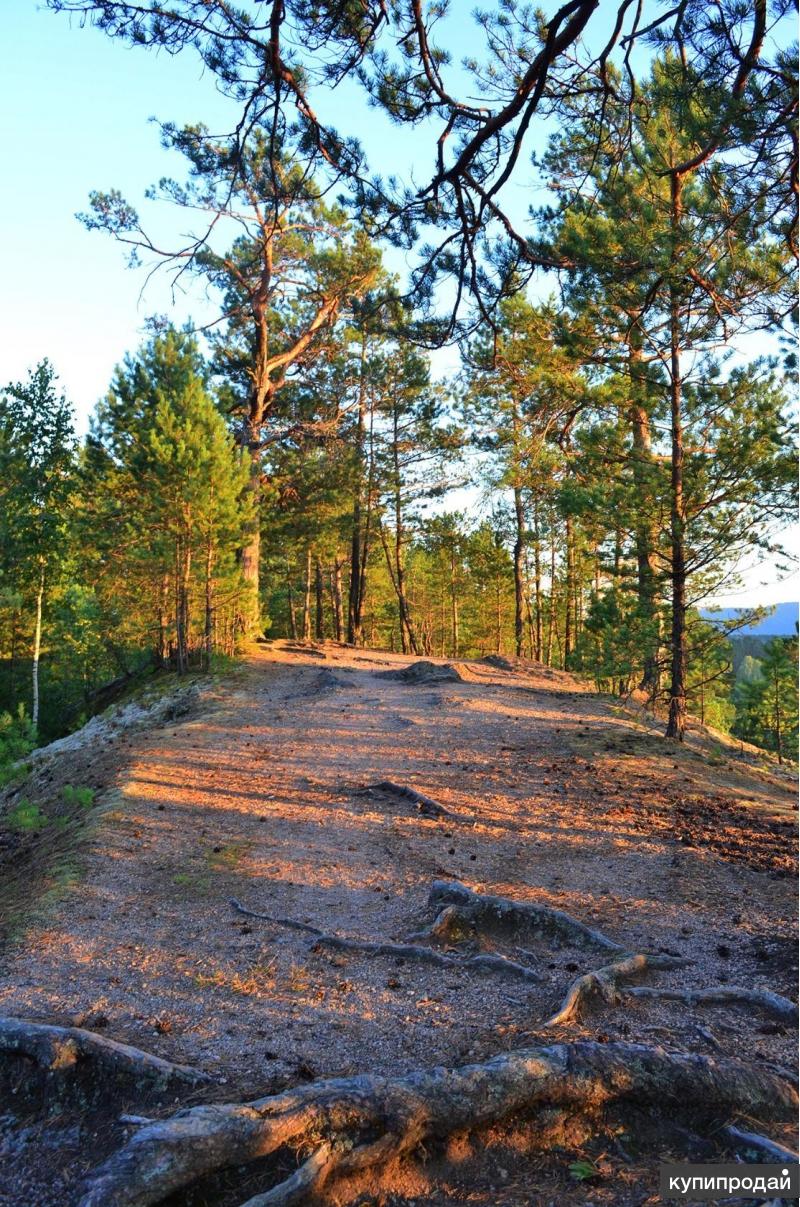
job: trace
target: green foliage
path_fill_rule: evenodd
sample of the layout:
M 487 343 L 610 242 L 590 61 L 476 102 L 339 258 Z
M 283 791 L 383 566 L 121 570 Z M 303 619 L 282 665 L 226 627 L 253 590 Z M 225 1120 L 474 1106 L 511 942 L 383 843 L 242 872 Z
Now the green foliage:
M 74 805 L 83 808 L 90 808 L 94 802 L 95 793 L 93 789 L 86 787 L 75 787 L 71 785 L 65 785 L 62 790 L 62 796 L 64 803 L 70 806 Z
M 777 752 L 780 759 L 797 760 L 798 736 L 798 650 L 797 639 L 774 638 L 767 645 L 757 671 L 752 677 L 740 679 L 733 693 L 736 711 L 733 732 L 738 736 Z
M 632 593 L 611 588 L 600 595 L 593 595 L 578 644 L 576 666 L 591 674 L 599 691 L 611 691 L 623 695 L 636 686 L 644 670 L 643 653 L 657 642 L 657 620 L 641 612 Z
M 11 829 L 20 833 L 28 833 L 35 832 L 45 827 L 49 821 L 47 816 L 38 805 L 22 799 L 6 813 L 5 820 Z
M 235 556 L 251 514 L 248 465 L 238 455 L 224 420 L 206 388 L 206 370 L 193 337 L 168 326 L 118 369 L 110 393 L 99 408 L 84 462 L 86 490 L 79 522 L 83 530 L 96 532 L 99 538 L 87 545 L 101 629 L 135 648 L 149 643 L 158 664 L 174 663 L 180 671 L 201 658 L 207 666 L 214 647 L 233 651 L 237 617 L 245 595 Z
M 14 764 L 25 757 L 35 746 L 35 735 L 32 724 L 25 711 L 24 704 L 19 704 L 15 715 L 7 711 L 0 713 L 0 769 L 7 768 L 9 764 Z
M 597 1167 L 591 1160 L 585 1159 L 579 1159 L 571 1163 L 568 1167 L 571 1178 L 580 1183 L 593 1180 L 600 1176 L 600 1172 Z

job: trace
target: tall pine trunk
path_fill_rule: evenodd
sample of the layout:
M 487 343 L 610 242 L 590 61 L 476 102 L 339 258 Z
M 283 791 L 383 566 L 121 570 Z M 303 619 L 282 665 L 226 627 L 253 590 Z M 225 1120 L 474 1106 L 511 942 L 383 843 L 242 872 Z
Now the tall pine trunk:
M 640 687 L 653 697 L 658 692 L 659 684 L 657 613 L 657 588 L 655 562 L 655 535 L 649 515 L 651 485 L 649 471 L 652 454 L 650 421 L 646 403 L 646 385 L 642 353 L 642 335 L 638 326 L 633 324 L 628 344 L 630 395 L 629 420 L 631 427 L 633 455 L 633 474 L 637 514 L 635 537 L 637 565 L 637 590 L 639 611 L 644 621 L 653 631 L 643 655 L 643 669 Z
M 574 639 L 574 620 L 573 616 L 575 581 L 573 526 L 571 517 L 567 516 L 565 522 L 566 565 L 565 586 L 565 595 L 566 599 L 563 656 L 563 669 L 568 669 L 573 651 Z
M 159 591 L 157 620 L 158 630 L 157 665 L 161 668 L 166 668 L 169 657 L 168 624 L 169 578 L 166 574 L 162 577 Z
M 685 513 L 684 496 L 684 460 L 681 358 L 680 298 L 675 282 L 670 285 L 670 409 L 671 431 L 671 499 L 670 518 L 672 607 L 671 628 L 671 678 L 668 723 L 665 735 L 683 742 L 686 723 L 686 687 L 687 665 Z M 672 193 L 672 234 L 676 250 L 681 212 L 681 178 L 674 172 L 671 179 Z
M 453 656 L 458 657 L 460 644 L 459 615 L 455 553 L 451 552 L 450 574 L 451 602 L 451 623 Z
M 344 631 L 342 585 L 342 570 L 343 562 L 337 554 L 334 562 L 334 566 L 331 572 L 331 593 L 333 610 L 334 630 L 336 642 L 342 642 Z
M 524 562 L 525 546 L 525 522 L 522 490 L 519 485 L 514 485 L 515 537 L 513 556 L 514 581 L 515 595 L 515 650 L 517 658 L 523 655 L 524 636 L 525 592 Z
M 255 300 L 253 312 L 254 330 L 254 351 L 252 363 L 252 381 L 244 434 L 244 444 L 250 460 L 250 486 L 253 496 L 253 512 L 241 553 L 242 575 L 248 591 L 248 613 L 243 618 L 246 632 L 251 633 L 260 630 L 260 545 L 262 493 L 261 478 L 261 445 L 264 422 L 271 403 L 274 387 L 270 379 L 269 358 L 269 334 L 268 301 L 272 268 L 273 250 L 271 240 L 265 248 L 265 259 L 259 297 Z
M 296 612 L 294 600 L 294 594 L 292 584 L 291 566 L 287 560 L 287 599 L 290 627 L 290 635 L 293 640 L 297 640 L 298 636 Z
M 366 533 L 362 531 L 362 495 L 364 487 L 366 392 L 366 333 L 362 333 L 355 452 L 355 487 L 353 501 L 347 640 L 352 646 L 363 642 L 363 599 L 365 563 L 368 550 Z
M 317 641 L 324 641 L 325 637 L 324 614 L 324 601 L 323 578 L 322 569 L 318 557 L 315 561 L 315 633 Z
M 38 727 L 40 707 L 39 678 L 39 671 L 41 644 L 43 603 L 45 586 L 45 566 L 43 561 L 40 566 L 40 574 L 37 588 L 32 666 L 32 708 L 31 717 L 33 730 L 36 731 Z
M 552 665 L 553 637 L 556 624 L 556 594 L 556 543 L 554 526 L 551 522 L 550 555 L 550 593 L 548 613 L 548 620 L 546 654 L 546 663 L 548 667 Z
M 312 581 L 312 552 L 310 546 L 306 552 L 306 562 L 304 586 L 303 607 L 303 641 L 311 641 L 311 603 Z
M 213 650 L 213 621 L 214 613 L 213 594 L 213 541 L 209 535 L 206 546 L 205 577 L 205 609 L 204 632 L 204 666 L 206 671 L 210 670 Z
M 534 500 L 533 513 L 533 527 L 534 541 L 533 545 L 534 559 L 535 622 L 534 658 L 538 661 L 542 661 L 543 645 L 542 585 L 541 550 L 540 543 L 539 510 L 538 502 Z

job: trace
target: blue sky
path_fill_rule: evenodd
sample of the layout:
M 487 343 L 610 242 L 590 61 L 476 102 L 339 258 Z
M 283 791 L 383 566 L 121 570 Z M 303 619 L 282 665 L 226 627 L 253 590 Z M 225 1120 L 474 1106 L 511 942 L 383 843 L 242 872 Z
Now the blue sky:
M 6 169 L 0 179 L 0 220 L 4 233 L 2 287 L 0 291 L 0 381 L 16 380 L 45 355 L 54 363 L 82 424 L 107 386 L 114 366 L 139 343 L 147 314 L 170 312 L 175 320 L 211 318 L 206 302 L 196 296 L 173 301 L 165 278 L 155 279 L 140 298 L 144 273 L 127 270 L 120 247 L 99 233 L 85 231 L 74 215 L 86 207 L 90 189 L 116 187 L 137 206 L 147 185 L 164 175 L 181 174 L 181 159 L 162 150 L 152 116 L 178 122 L 203 120 L 213 128 L 229 129 L 231 110 L 191 54 L 174 57 L 129 48 L 72 19 L 40 8 L 33 0 L 7 0 L 0 15 L 0 129 Z M 376 167 L 390 171 L 396 156 L 406 162 L 414 148 L 411 133 L 376 125 L 376 115 L 365 107 L 361 136 Z M 779 584 L 773 567 L 745 568 L 744 587 L 722 600 L 734 606 L 798 598 L 798 576 Z M 163 210 L 155 215 L 161 231 L 176 231 L 175 217 Z M 452 25 L 468 49 L 470 24 L 464 21 Z M 354 93 L 339 100 L 342 111 L 360 103 Z M 441 370 L 454 362 L 446 351 L 435 358 Z M 401 261 L 392 257 L 392 268 L 401 270 Z M 420 176 L 426 175 L 427 163 L 420 165 Z

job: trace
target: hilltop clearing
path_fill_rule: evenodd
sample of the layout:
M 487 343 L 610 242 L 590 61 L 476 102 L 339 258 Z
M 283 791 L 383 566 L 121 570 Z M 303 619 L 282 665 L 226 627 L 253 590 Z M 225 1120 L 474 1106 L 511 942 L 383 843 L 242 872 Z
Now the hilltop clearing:
M 292 1174 L 299 1158 L 312 1157 L 291 1193 L 262 1202 L 289 1202 L 325 1185 L 339 1201 L 496 1204 L 643 1203 L 656 1194 L 659 1156 L 698 1160 L 733 1143 L 721 1129 L 735 1121 L 791 1145 L 781 1069 L 794 1063 L 793 997 L 796 980 L 796 798 L 789 774 L 696 731 L 684 747 L 663 741 L 638 719 L 568 675 L 512 659 L 418 665 L 401 655 L 279 642 L 261 645 L 222 684 L 199 686 L 184 707 L 93 734 L 34 760 L 30 783 L 14 786 L 5 818 L 25 793 L 47 812 L 47 784 L 90 784 L 98 791 L 76 874 L 36 909 L 33 871 L 5 881 L 5 908 L 20 917 L 0 968 L 1 1015 L 81 1029 L 208 1075 L 208 1083 L 172 1074 L 87 1088 L 93 1053 L 80 1057 L 82 1122 L 48 1055 L 15 1056 L 17 1101 L 0 1126 L 6 1157 L 0 1203 L 77 1204 L 88 1171 L 147 1127 L 119 1116 L 164 1119 L 182 1102 L 237 1102 L 363 1073 L 396 1080 L 419 1070 L 481 1064 L 501 1055 L 547 1048 L 571 1089 L 520 1091 L 516 1066 L 502 1092 L 548 1108 L 523 1127 L 512 1109 L 481 1117 L 477 1105 L 450 1129 L 397 1115 L 411 1130 L 379 1148 L 382 1114 L 370 1105 L 349 1148 L 341 1138 L 348 1119 L 320 1116 L 317 1104 L 277 1142 L 243 1140 L 230 1121 L 223 1141 L 195 1131 L 193 1144 L 216 1157 L 196 1170 L 173 1136 L 169 1152 L 184 1172 L 138 1198 L 130 1161 L 85 1203 L 241 1204 Z M 662 1052 L 663 1069 L 631 1054 L 634 1043 Z M 42 1088 L 61 1103 L 57 1119 L 42 1115 Z M 491 1089 L 461 1086 L 446 1092 L 491 1101 Z M 679 1075 L 669 1062 L 675 1052 L 693 1056 Z M 194 1128 L 217 1127 L 217 1116 L 194 1117 Z M 210 1182 L 206 1173 L 229 1163 L 236 1169 Z M 167 1199 L 167 1191 L 195 1181 L 198 1188 Z M 384 1091 L 358 1083 L 365 1103 Z M 279 1148 L 277 1165 L 254 1159 Z

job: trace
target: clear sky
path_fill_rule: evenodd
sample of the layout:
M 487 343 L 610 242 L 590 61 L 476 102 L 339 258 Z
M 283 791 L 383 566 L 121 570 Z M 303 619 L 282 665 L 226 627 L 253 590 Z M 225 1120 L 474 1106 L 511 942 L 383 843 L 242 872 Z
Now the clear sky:
M 213 128 L 230 129 L 230 109 L 191 54 L 173 58 L 123 46 L 95 30 L 39 7 L 35 0 L 0 0 L 0 127 L 5 167 L 0 182 L 0 220 L 4 234 L 0 304 L 0 383 L 18 379 L 45 355 L 52 361 L 83 423 L 108 384 L 114 366 L 141 341 L 144 318 L 153 313 L 169 313 L 177 321 L 212 317 L 201 297 L 172 298 L 166 279 L 153 281 L 142 298 L 143 272 L 127 270 L 121 248 L 103 234 L 85 231 L 74 215 L 86 207 L 89 190 L 116 187 L 135 205 L 140 203 L 145 187 L 164 175 L 181 174 L 181 157 L 162 151 L 152 117 L 179 122 L 202 120 Z M 738 607 L 799 598 L 799 575 L 778 583 L 774 565 L 744 568 L 744 584 L 719 601 Z M 375 114 L 364 106 L 363 140 L 377 166 L 386 170 L 410 134 L 392 129 L 390 139 L 369 130 Z M 173 217 L 163 212 L 161 229 L 176 230 Z M 452 361 L 446 353 L 437 358 L 439 368 Z M 355 96 L 341 99 L 344 108 L 358 102 Z M 467 22 L 460 25 L 466 43 Z M 798 546 L 796 529 L 791 544 Z

